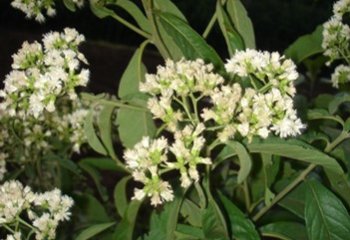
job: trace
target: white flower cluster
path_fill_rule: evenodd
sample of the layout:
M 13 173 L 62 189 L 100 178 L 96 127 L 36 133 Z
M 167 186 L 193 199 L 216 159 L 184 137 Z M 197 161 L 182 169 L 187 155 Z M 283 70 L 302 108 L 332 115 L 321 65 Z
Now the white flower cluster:
M 336 67 L 334 72 L 331 77 L 331 82 L 332 80 L 333 87 L 338 88 L 339 88 L 339 84 L 344 84 L 350 82 L 350 66 L 342 65 L 340 65 Z
M 195 130 L 190 126 L 186 126 L 183 130 L 175 133 L 175 142 L 170 146 L 164 136 L 158 139 L 152 140 L 148 137 L 144 137 L 141 142 L 135 145 L 133 149 L 129 149 L 125 151 L 124 156 L 128 168 L 132 171 L 132 175 L 135 181 L 142 182 L 145 186 L 141 189 L 135 188 L 133 199 L 141 200 L 146 196 L 151 197 L 151 204 L 155 206 L 167 201 L 172 201 L 174 197 L 173 191 L 171 186 L 167 181 L 163 181 L 160 177 L 162 172 L 174 169 L 179 170 L 181 175 L 181 186 L 185 188 L 189 187 L 192 183 L 199 181 L 199 174 L 197 168 L 197 164 L 211 164 L 210 159 L 201 157 L 200 154 L 206 140 L 201 136 L 199 136 L 204 129 L 204 125 L 198 125 Z M 175 161 L 170 160 L 170 152 L 174 155 Z
M 243 88 L 239 83 L 225 84 L 222 76 L 213 72 L 213 64 L 205 64 L 203 60 L 188 61 L 183 59 L 178 62 L 167 60 L 165 66 L 159 66 L 156 74 L 148 74 L 144 83 L 140 83 L 140 90 L 153 96 L 148 100 L 148 106 L 155 119 L 161 119 L 164 128 L 173 134 L 170 144 L 164 137 L 151 141 L 147 136 L 131 150 L 127 150 L 124 155 L 128 168 L 132 170 L 134 179 L 145 184 L 144 188 L 135 190 L 134 199 L 142 199 L 146 196 L 151 197 L 151 205 L 157 205 L 173 199 L 173 192 L 169 183 L 160 179 L 161 174 L 170 170 L 178 170 L 180 174 L 181 186 L 186 188 L 201 178 L 197 168 L 199 164 L 208 165 L 212 163 L 210 157 L 204 155 L 203 149 L 210 149 L 211 145 L 217 142 L 206 138 L 214 132 L 223 144 L 230 139 L 239 139 L 243 137 L 251 141 L 254 136 L 265 138 L 272 132 L 283 138 L 299 134 L 304 127 L 297 115 L 293 105 L 293 97 L 296 91 L 293 83 L 298 77 L 295 64 L 277 53 L 262 52 L 249 49 L 245 51 L 239 51 L 226 63 L 226 70 L 243 81 L 249 81 L 252 87 Z
M 87 113 L 85 106 L 78 97 L 75 88 L 81 86 L 86 86 L 89 78 L 89 70 L 80 68 L 81 62 L 87 62 L 83 54 L 78 51 L 78 46 L 85 38 L 74 29 L 66 28 L 63 33 L 53 32 L 44 35 L 43 45 L 37 42 L 30 44 L 25 42 L 22 47 L 13 57 L 12 72 L 5 77 L 4 90 L 0 90 L 0 152 L 6 154 L 7 158 L 20 163 L 40 159 L 49 151 L 57 152 L 57 140 L 59 139 L 61 143 L 71 147 L 67 151 L 79 152 L 81 145 L 87 141 L 83 128 L 83 123 Z M 0 180 L 5 170 L 3 159 L 0 163 Z
M 148 107 L 154 116 L 156 118 L 160 119 L 167 124 L 168 130 L 175 131 L 179 121 L 183 120 L 183 113 L 179 110 L 174 110 L 174 101 L 183 106 L 188 113 L 189 110 L 187 104 L 182 102 L 182 99 L 190 95 L 194 98 L 194 93 L 199 93 L 202 95 L 198 98 L 205 96 L 209 96 L 216 87 L 224 82 L 224 80 L 220 75 L 213 73 L 213 64 L 205 64 L 202 59 L 198 59 L 195 61 L 188 61 L 182 58 L 179 62 L 174 62 L 171 60 L 167 60 L 165 66 L 158 66 L 157 70 L 157 74 L 147 74 L 145 82 L 140 84 L 140 91 L 151 94 L 153 97 L 148 102 Z
M 235 74 L 240 77 L 248 77 L 254 87 L 258 88 L 262 85 L 265 87 L 271 87 L 279 89 L 283 95 L 286 93 L 291 96 L 295 95 L 294 81 L 298 78 L 298 74 L 296 70 L 296 66 L 290 59 L 286 59 L 277 52 L 270 53 L 266 51 L 263 52 L 251 49 L 248 49 L 243 51 L 237 51 L 231 59 L 229 59 L 225 65 L 227 72 Z
M 79 86 L 86 86 L 89 78 L 89 71 L 86 69 L 80 69 L 80 61 L 87 63 L 84 55 L 78 51 L 78 45 L 84 40 L 84 36 L 79 34 L 75 29 L 65 28 L 63 33 L 53 32 L 44 35 L 43 41 L 44 47 L 37 42 L 30 44 L 27 42 L 23 43 L 22 47 L 17 54 L 13 55 L 13 71 L 6 76 L 4 89 L 0 91 L 0 96 L 5 100 L 0 103 L 0 109 L 6 111 L 12 116 L 17 115 L 17 117 L 25 118 L 29 116 L 39 117 L 44 111 L 53 112 L 56 108 L 55 104 L 57 99 L 67 93 L 71 99 L 75 100 L 77 96 L 74 89 Z
M 56 12 L 55 8 L 55 0 L 30 0 L 32 1 L 24 0 L 13 0 L 11 4 L 13 7 L 25 13 L 27 18 L 30 19 L 34 18 L 34 19 L 39 22 L 43 22 L 46 20 L 45 19 L 44 13 L 45 11 L 47 16 L 51 17 L 55 16 Z M 71 2 L 77 6 L 81 8 L 84 4 L 84 0 L 72 0 Z
M 346 61 L 348 65 L 340 65 L 336 68 L 334 73 L 332 75 L 331 79 L 333 87 L 338 88 L 340 84 L 343 84 L 350 81 L 349 71 L 350 57 L 350 47 L 349 43 L 350 39 L 350 28 L 348 24 L 344 23 L 343 18 L 344 14 L 350 13 L 350 0 L 338 0 L 333 6 L 333 15 L 328 21 L 323 24 L 323 39 L 322 46 L 324 50 L 324 55 L 331 59 L 326 63 L 329 65 L 335 60 L 342 59 Z
M 28 186 L 24 187 L 19 181 L 8 181 L 1 185 L 0 186 L 0 227 L 6 225 L 5 231 L 9 229 L 17 230 L 17 227 L 23 224 L 25 229 L 29 227 L 34 231 L 37 240 L 51 239 L 55 239 L 56 235 L 56 230 L 60 222 L 67 220 L 69 220 L 71 214 L 70 210 L 73 205 L 73 200 L 69 197 L 65 195 L 62 195 L 60 190 L 56 189 L 52 191 L 41 193 L 34 193 Z M 7 239 L 21 239 L 21 232 L 17 232 L 7 236 Z

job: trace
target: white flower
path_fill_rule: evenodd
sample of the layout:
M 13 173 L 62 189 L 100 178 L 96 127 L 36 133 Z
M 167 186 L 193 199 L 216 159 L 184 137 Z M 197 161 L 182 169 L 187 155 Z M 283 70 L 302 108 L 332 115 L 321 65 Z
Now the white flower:
M 7 172 L 6 167 L 6 159 L 8 156 L 8 154 L 2 153 L 0 153 L 0 180 L 1 182 L 4 178 L 5 173 Z
M 54 9 L 55 5 L 55 1 L 53 0 L 29 0 L 31 1 L 23 0 L 13 0 L 11 4 L 13 7 L 18 9 L 25 13 L 27 18 L 33 18 L 37 21 L 41 23 L 45 21 L 44 11 L 48 16 L 52 17 L 56 15 L 56 10 Z M 74 4 L 81 8 L 84 4 L 84 0 L 73 0 L 73 4 Z
M 331 79 L 333 87 L 338 88 L 339 88 L 339 85 L 342 84 L 346 83 L 350 81 L 350 66 L 340 65 L 338 66 L 337 66 L 334 72 L 331 77 Z
M 22 239 L 21 236 L 21 232 L 16 232 L 12 234 L 6 236 L 6 240 L 21 240 Z
M 322 46 L 325 51 L 324 50 L 324 55 L 330 57 L 330 61 L 327 63 L 329 64 L 335 59 L 343 57 L 342 52 L 347 50 L 349 46 L 350 34 L 350 29 L 348 25 L 343 23 L 340 19 L 336 17 L 332 17 L 330 20 L 323 24 L 323 39 Z
M 350 12 L 350 1 L 348 0 L 340 0 L 335 3 L 334 2 L 333 8 L 333 12 L 335 17 L 339 19 L 342 19 L 343 15 L 346 13 Z
M 8 181 L 1 185 L 0 186 L 0 224 L 15 224 L 19 226 L 23 222 L 18 222 L 17 216 L 20 216 L 23 212 L 27 212 L 28 218 L 32 223 L 25 220 L 27 223 L 26 227 L 31 224 L 35 230 L 36 239 L 40 240 L 49 239 L 55 239 L 57 227 L 60 221 L 68 220 L 71 214 L 70 209 L 73 204 L 73 200 L 69 197 L 61 194 L 60 190 L 56 189 L 52 191 L 39 194 L 37 193 L 33 193 L 29 187 L 24 187 L 19 181 Z M 21 239 L 21 234 L 17 232 L 12 235 L 8 235 L 6 239 L 16 240 Z
M 145 82 L 140 84 L 140 91 L 155 95 L 161 94 L 170 90 L 178 95 L 185 96 L 189 93 L 197 92 L 201 92 L 205 95 L 209 95 L 213 89 L 225 80 L 220 75 L 213 73 L 213 64 L 205 64 L 201 58 L 194 61 L 191 61 L 183 59 L 177 62 L 173 62 L 172 60 L 168 59 L 165 64 L 165 66 L 158 66 L 157 70 L 157 74 L 147 74 Z
M 133 149 L 129 149 L 125 151 L 124 155 L 124 159 L 126 160 L 127 167 L 133 170 L 145 171 L 150 169 L 150 167 L 155 166 L 159 164 L 167 161 L 167 157 L 166 155 L 168 147 L 167 140 L 163 137 L 158 139 L 152 140 L 147 136 L 143 137 L 141 141 L 135 145 Z
M 251 81 L 252 86 L 255 86 L 253 81 L 259 81 L 263 83 L 262 90 L 266 85 L 270 84 L 274 87 L 278 88 L 284 95 L 286 93 L 291 96 L 294 96 L 295 92 L 295 88 L 293 82 L 298 78 L 298 74 L 296 70 L 296 65 L 290 60 L 281 55 L 277 52 L 270 53 L 266 51 L 265 52 L 249 49 L 241 51 L 236 51 L 232 58 L 228 60 L 225 66 L 227 72 L 232 73 L 240 77 L 245 77 Z

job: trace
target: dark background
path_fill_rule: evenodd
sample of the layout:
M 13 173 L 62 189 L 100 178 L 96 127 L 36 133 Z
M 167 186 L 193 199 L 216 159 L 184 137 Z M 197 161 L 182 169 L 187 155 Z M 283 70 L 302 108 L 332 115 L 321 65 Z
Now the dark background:
M 73 13 L 68 10 L 61 4 L 56 5 L 57 13 L 56 17 L 47 19 L 43 25 L 33 20 L 27 20 L 22 12 L 10 6 L 10 0 L 0 0 L 0 80 L 4 79 L 6 74 L 11 70 L 11 55 L 17 51 L 25 40 L 32 41 L 41 39 L 41 35 L 49 31 L 60 31 L 65 27 L 73 27 L 86 36 L 88 41 L 83 46 L 82 51 L 90 61 L 91 79 L 91 88 L 94 92 L 109 91 L 114 92 L 117 86 L 117 82 L 126 66 L 133 52 L 133 49 L 139 45 L 143 39 L 113 19 L 99 19 L 91 13 L 87 3 L 84 8 Z M 318 24 L 322 24 L 330 17 L 333 1 L 326 0 L 242 0 L 252 20 L 255 29 L 257 49 L 283 52 L 298 36 L 312 32 Z M 193 28 L 199 32 L 203 32 L 215 9 L 216 0 L 173 0 L 187 18 Z M 225 44 L 217 25 L 207 40 L 219 53 L 223 58 L 227 57 Z M 155 52 L 149 51 L 145 55 L 144 60 L 152 72 L 156 65 L 163 61 Z M 124 11 L 116 12 L 122 16 L 130 18 Z

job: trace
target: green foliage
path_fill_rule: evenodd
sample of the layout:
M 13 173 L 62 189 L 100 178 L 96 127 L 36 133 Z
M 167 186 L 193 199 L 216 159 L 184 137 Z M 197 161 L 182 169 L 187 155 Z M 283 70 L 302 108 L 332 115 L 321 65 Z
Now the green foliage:
M 234 26 L 237 31 L 242 37 L 243 41 L 244 39 L 244 44 L 245 48 L 255 49 L 255 37 L 253 25 L 251 21 L 245 8 L 240 0 L 228 0 L 227 3 L 227 11 L 231 20 L 234 25 Z
M 120 158 L 126 148 L 131 149 L 147 135 L 151 140 L 165 135 L 169 146 L 179 137 L 170 129 L 155 121 L 147 105 L 150 95 L 140 92 L 139 87 L 145 80 L 147 69 L 142 59 L 147 45 L 153 45 L 163 58 L 195 60 L 199 58 L 214 65 L 214 73 L 218 73 L 225 79 L 225 83 L 241 83 L 244 95 L 249 84 L 262 94 L 275 85 L 269 83 L 260 88 L 248 83 L 258 79 L 264 84 L 264 80 L 254 73 L 248 77 L 240 77 L 234 74 L 227 76 L 222 58 L 205 39 L 217 22 L 227 46 L 227 55 L 233 56 L 237 50 L 254 49 L 256 45 L 253 25 L 241 0 L 217 1 L 213 17 L 202 36 L 196 32 L 178 7 L 170 0 L 143 0 L 139 3 L 131 0 L 90 0 L 90 8 L 98 18 L 110 17 L 143 37 L 142 43 L 135 51 L 119 82 L 117 96 L 84 94 L 84 98 L 90 105 L 90 111 L 84 121 L 84 132 L 91 150 L 105 157 L 91 157 L 85 149 L 81 152 L 89 157 L 71 161 L 67 153 L 47 153 L 43 159 L 51 162 L 49 174 L 56 173 L 60 177 L 52 177 L 59 186 L 64 186 L 73 195 L 77 207 L 72 228 L 77 240 L 94 239 L 111 240 L 174 240 L 197 240 L 202 239 L 223 240 L 234 239 L 255 240 L 267 238 L 294 240 L 348 239 L 350 235 L 350 217 L 347 209 L 350 205 L 349 159 L 350 145 L 343 143 L 350 138 L 350 128 L 349 107 L 350 95 L 346 92 L 335 94 L 319 94 L 312 99 L 302 96 L 299 100 L 301 113 L 308 128 L 299 136 L 292 139 L 285 139 L 269 136 L 265 139 L 247 139 L 235 128 L 230 140 L 219 141 L 218 132 L 226 130 L 227 125 L 215 125 L 217 121 L 207 120 L 203 135 L 207 144 L 199 150 L 194 149 L 184 154 L 190 160 L 182 165 L 187 159 L 178 160 L 174 148 L 167 148 L 167 161 L 163 160 L 160 151 L 155 151 L 145 160 L 146 170 L 136 167 L 130 167 L 127 156 L 125 161 Z M 321 46 L 323 26 L 319 26 L 313 33 L 298 38 L 284 53 L 297 64 L 304 63 L 307 72 L 301 85 L 310 80 L 310 85 L 316 86 L 318 74 L 328 58 L 316 56 L 324 51 Z M 205 118 L 200 114 L 203 109 L 214 104 L 206 94 L 195 91 L 177 98 L 170 108 L 184 108 L 189 120 L 177 124 L 178 129 L 187 124 L 194 128 Z M 152 185 L 160 180 L 177 190 L 167 193 L 174 196 L 174 201 L 167 202 L 160 189 Z M 8 176 L 15 178 L 23 171 L 34 180 L 37 165 L 11 172 Z M 137 201 L 143 197 L 135 197 L 130 200 L 131 187 L 137 187 L 142 181 L 145 201 Z M 147 199 L 154 194 L 159 194 L 159 201 L 167 203 L 152 209 Z M 71 0 L 62 0 L 70 11 L 76 11 L 76 4 Z M 179 176 L 189 178 L 189 183 L 179 186 Z M 183 139 L 184 149 L 193 143 L 193 139 Z M 172 81 L 187 81 L 187 72 Z M 122 17 L 121 10 L 131 17 L 130 22 Z M 253 97 L 252 104 L 258 104 L 258 100 Z M 218 85 L 215 91 L 221 91 L 222 86 Z M 12 125 L 10 130 L 16 133 L 16 128 Z M 274 103 L 270 108 L 277 108 L 278 103 Z M 205 163 L 209 158 L 212 164 Z M 16 144 L 22 144 L 20 138 Z M 249 121 L 256 121 L 255 116 Z M 193 138 L 201 140 L 197 135 Z M 282 117 L 285 110 L 281 110 Z
M 109 228 L 116 224 L 115 222 L 109 222 L 111 223 L 106 223 L 98 224 L 91 226 L 81 232 L 76 238 L 76 240 L 86 240 L 90 239 L 95 236 Z
M 220 194 L 220 199 L 224 207 L 229 219 L 231 231 L 232 231 L 232 238 L 237 239 L 257 240 L 260 239 L 259 235 L 255 228 L 254 224 L 242 213 L 240 209 L 236 206 L 227 198 L 224 195 Z
M 331 192 L 324 187 L 319 183 L 315 181 L 309 181 L 307 184 L 306 198 L 305 209 L 305 217 L 308 235 L 310 240 L 322 239 L 345 239 L 349 237 L 350 231 L 350 217 L 346 209 L 340 200 Z
M 244 43 L 241 37 L 234 27 L 226 13 L 223 7 L 221 6 L 220 1 L 217 1 L 216 11 L 218 18 L 218 22 L 222 32 L 225 38 L 226 43 L 228 47 L 229 55 L 231 56 L 234 54 L 235 50 L 240 50 L 244 49 Z
M 118 126 L 120 139 L 125 147 L 131 148 L 138 142 L 142 139 L 143 136 L 148 136 L 153 137 L 156 132 L 156 128 L 154 122 L 150 113 L 146 108 L 139 110 L 130 109 L 126 108 L 121 108 L 123 109 L 119 109 L 117 116 L 116 123 Z M 146 100 L 136 99 L 137 103 L 141 103 L 142 105 L 146 105 Z M 133 100 L 129 101 L 132 102 Z
M 308 34 L 299 38 L 285 50 L 285 55 L 289 58 L 290 58 L 297 63 L 300 63 L 311 56 L 321 53 L 324 51 L 321 45 L 322 45 L 322 34 L 323 28 L 322 26 L 318 26 L 312 34 Z
M 263 236 L 270 237 L 287 240 L 298 240 L 307 239 L 307 236 L 305 226 L 297 222 L 273 222 L 275 223 L 268 224 L 263 226 L 259 229 L 261 232 Z
M 178 17 L 172 14 L 168 13 L 162 13 L 160 12 L 156 14 L 160 19 L 160 21 L 167 32 L 170 35 L 181 51 L 182 54 L 185 58 L 194 60 L 197 58 L 201 58 L 206 61 L 211 62 L 219 70 L 223 71 L 223 65 L 222 61 L 214 49 L 208 45 L 202 37 L 197 33 L 184 21 Z

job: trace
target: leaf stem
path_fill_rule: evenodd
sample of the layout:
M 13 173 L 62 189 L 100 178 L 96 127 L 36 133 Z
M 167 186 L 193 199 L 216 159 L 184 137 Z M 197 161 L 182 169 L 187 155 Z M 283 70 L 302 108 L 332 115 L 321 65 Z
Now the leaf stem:
M 162 56 L 166 59 L 171 57 L 169 51 L 161 38 L 159 30 L 159 27 L 158 27 L 154 17 L 153 0 L 142 0 L 142 3 L 143 5 L 148 19 L 151 24 L 152 31 L 152 35 L 149 38 L 153 40 L 153 44 L 157 47 Z
M 114 14 L 112 15 L 111 16 L 111 17 L 119 22 L 131 30 L 140 35 L 146 38 L 147 39 L 148 39 L 152 36 L 150 34 L 140 29 L 134 25 L 122 18 L 115 14 Z
M 205 30 L 202 35 L 203 38 L 206 39 L 211 31 L 217 19 L 217 13 L 215 12 L 209 22 Z
M 272 201 L 270 205 L 267 205 L 258 212 L 253 218 L 254 221 L 256 221 L 260 218 L 273 206 L 278 202 L 293 189 L 302 181 L 306 178 L 305 177 L 318 165 L 312 164 L 311 164 L 291 183 L 277 195 L 276 196 Z

